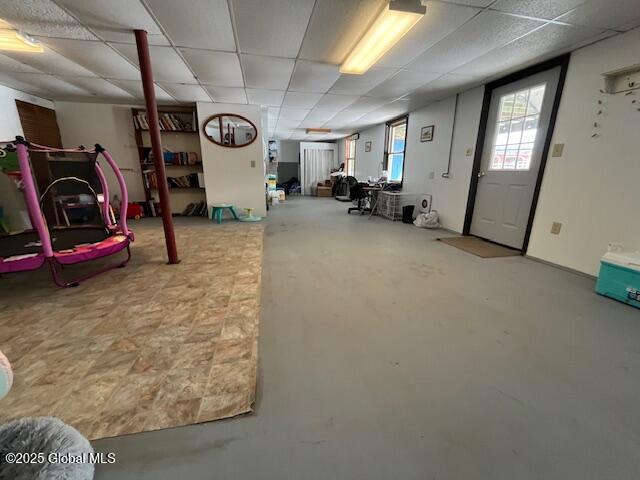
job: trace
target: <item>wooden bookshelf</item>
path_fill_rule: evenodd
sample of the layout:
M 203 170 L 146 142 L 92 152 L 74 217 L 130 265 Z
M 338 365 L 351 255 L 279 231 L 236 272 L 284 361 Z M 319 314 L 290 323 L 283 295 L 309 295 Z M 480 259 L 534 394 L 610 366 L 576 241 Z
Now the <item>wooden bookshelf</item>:
M 201 175 L 203 170 L 197 115 L 195 108 L 189 107 L 177 107 L 165 108 L 159 107 L 158 112 L 161 123 L 161 134 L 162 146 L 165 151 L 178 152 L 194 152 L 197 156 L 197 163 L 171 164 L 164 163 L 167 177 L 184 177 L 194 173 Z M 144 128 L 144 122 L 141 118 L 146 119 L 146 109 L 132 108 L 132 120 L 134 132 L 142 174 L 142 179 L 145 196 L 145 215 L 150 216 L 156 216 L 160 213 L 158 208 L 159 200 L 157 189 L 151 185 L 149 175 L 155 171 L 154 162 L 150 161 L 151 143 L 148 128 Z M 188 204 L 206 201 L 204 186 L 175 186 L 170 183 L 169 188 L 173 215 L 180 215 Z

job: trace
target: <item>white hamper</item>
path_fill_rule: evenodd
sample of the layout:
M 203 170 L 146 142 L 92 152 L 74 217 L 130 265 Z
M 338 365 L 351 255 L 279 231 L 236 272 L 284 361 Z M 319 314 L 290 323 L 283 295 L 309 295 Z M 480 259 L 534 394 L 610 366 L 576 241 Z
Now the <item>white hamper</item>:
M 392 192 L 380 191 L 378 194 L 378 201 L 376 209 L 376 213 L 383 217 L 394 221 L 398 220 L 402 220 L 402 206 L 413 204 L 415 199 L 415 194 L 400 192 Z

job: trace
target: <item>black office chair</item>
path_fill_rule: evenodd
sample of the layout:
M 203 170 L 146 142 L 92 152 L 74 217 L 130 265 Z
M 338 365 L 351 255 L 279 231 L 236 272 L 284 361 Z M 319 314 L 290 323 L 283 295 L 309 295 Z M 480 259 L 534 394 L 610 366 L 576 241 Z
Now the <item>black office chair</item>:
M 353 202 L 357 202 L 357 206 L 348 208 L 348 215 L 353 211 L 360 211 L 361 215 L 365 213 L 365 206 L 368 195 L 356 178 L 351 176 L 347 176 L 346 180 L 349 186 L 349 199 Z

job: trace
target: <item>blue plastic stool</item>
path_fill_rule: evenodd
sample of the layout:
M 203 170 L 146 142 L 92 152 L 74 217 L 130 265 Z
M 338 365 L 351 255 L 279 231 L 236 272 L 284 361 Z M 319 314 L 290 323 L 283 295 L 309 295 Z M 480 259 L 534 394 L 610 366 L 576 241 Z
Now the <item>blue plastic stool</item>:
M 213 221 L 215 220 L 218 224 L 222 223 L 223 211 L 227 208 L 235 220 L 240 220 L 232 204 L 220 203 L 218 204 L 212 204 L 211 219 Z

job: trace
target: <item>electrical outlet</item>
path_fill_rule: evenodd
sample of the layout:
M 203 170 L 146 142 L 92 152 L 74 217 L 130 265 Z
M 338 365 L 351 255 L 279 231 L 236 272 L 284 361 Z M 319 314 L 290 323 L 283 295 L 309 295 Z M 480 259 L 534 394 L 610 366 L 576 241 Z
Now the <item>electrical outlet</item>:
M 562 224 L 562 223 L 557 222 L 553 222 L 552 224 L 550 233 L 555 235 L 559 235 L 561 230 Z
M 429 179 L 434 179 L 435 177 L 435 172 L 430 172 L 429 175 Z
M 466 152 L 466 156 L 469 157 L 473 155 L 473 149 L 471 148 L 467 148 Z
M 554 144 L 552 152 L 552 157 L 562 157 L 563 153 L 564 145 L 563 143 L 557 143 L 559 144 Z

